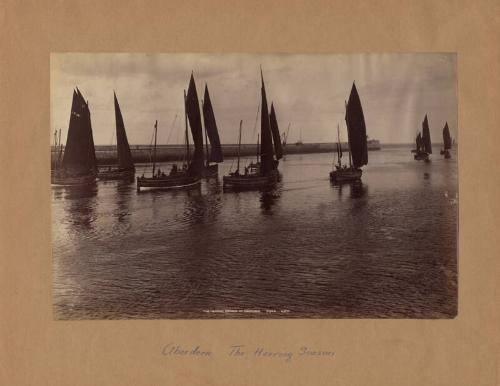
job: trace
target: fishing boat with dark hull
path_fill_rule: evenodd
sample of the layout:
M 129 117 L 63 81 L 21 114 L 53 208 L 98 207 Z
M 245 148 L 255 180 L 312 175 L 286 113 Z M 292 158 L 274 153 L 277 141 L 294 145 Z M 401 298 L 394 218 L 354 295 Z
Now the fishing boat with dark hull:
M 269 113 L 265 88 L 262 72 L 261 73 L 261 125 L 260 138 L 261 138 L 258 157 L 258 161 L 247 166 L 244 173 L 240 173 L 240 150 L 238 153 L 237 170 L 223 177 L 223 188 L 227 190 L 250 190 L 269 189 L 276 185 L 279 179 L 279 174 L 278 170 L 279 160 L 283 156 L 282 145 L 274 105 L 271 105 L 271 112 Z M 239 150 L 241 146 L 241 135 L 242 123 L 240 120 L 239 143 Z
M 122 180 L 133 181 L 135 176 L 135 168 L 130 149 L 125 129 L 122 113 L 115 92 L 114 95 L 115 119 L 116 126 L 117 156 L 118 164 L 115 166 L 110 166 L 102 168 L 98 171 L 98 180 Z
M 73 97 L 67 138 L 65 147 L 61 162 L 57 162 L 54 169 L 51 172 L 51 182 L 53 185 L 74 186 L 82 186 L 94 184 L 96 180 L 97 172 L 95 150 L 92 131 L 90 111 L 88 103 L 77 87 L 73 93 Z
M 432 149 L 428 119 L 426 114 L 424 120 L 422 123 L 422 136 L 419 132 L 416 138 L 416 149 L 411 152 L 415 153 L 414 158 L 416 160 L 423 160 L 426 162 L 430 162 L 429 155 L 432 154 Z
M 193 73 L 190 80 L 187 96 L 184 91 L 185 119 L 186 157 L 187 162 L 180 170 L 175 163 L 170 171 L 167 175 L 159 169 L 156 170 L 157 123 L 155 122 L 153 155 L 152 176 L 148 177 L 142 176 L 137 178 L 137 191 L 140 192 L 141 188 L 172 189 L 181 189 L 192 188 L 200 185 L 204 167 L 203 136 L 198 98 Z M 188 120 L 195 147 L 193 156 L 190 155 L 189 146 Z
M 330 173 L 330 180 L 335 184 L 339 184 L 357 181 L 361 180 L 362 172 L 361 167 L 368 164 L 368 157 L 366 127 L 361 102 L 355 84 L 353 84 L 348 102 L 346 104 L 346 113 L 345 117 L 347 129 L 348 137 L 349 165 L 342 165 L 341 161 L 342 155 L 339 132 L 337 146 L 338 162 L 334 169 Z
M 450 152 L 452 145 L 452 141 L 449 129 L 447 122 L 446 122 L 444 127 L 443 130 L 443 137 L 444 149 L 441 150 L 440 154 L 445 156 L 443 157 L 446 159 L 450 159 L 451 157 Z
M 202 102 L 203 118 L 205 130 L 206 161 L 204 168 L 202 170 L 202 176 L 205 178 L 216 178 L 218 175 L 218 163 L 223 162 L 223 156 L 216 120 L 207 85 L 205 85 L 204 98 Z M 209 147 L 209 141 L 210 143 L 210 150 Z

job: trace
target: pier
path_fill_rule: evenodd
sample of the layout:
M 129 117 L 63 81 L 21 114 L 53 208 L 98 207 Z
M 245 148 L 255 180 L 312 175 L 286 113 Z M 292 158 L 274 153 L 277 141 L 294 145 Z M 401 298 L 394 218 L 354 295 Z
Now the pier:
M 292 154 L 327 153 L 336 151 L 336 143 L 310 143 L 294 144 L 287 144 L 284 148 L 285 155 Z M 180 145 L 158 145 L 156 151 L 157 161 L 161 162 L 182 160 L 187 146 L 179 144 Z M 98 165 L 105 165 L 115 163 L 117 158 L 116 146 L 112 145 L 95 145 L 95 152 Z M 148 145 L 130 145 L 132 156 L 134 163 L 151 163 L 152 147 Z M 256 144 L 242 144 L 240 151 L 241 157 L 256 156 L 258 148 Z M 222 146 L 222 151 L 225 158 L 237 157 L 238 153 L 238 144 L 227 144 Z M 380 143 L 376 140 L 368 140 L 368 150 L 380 150 Z M 51 163 L 55 161 L 57 153 L 53 146 L 51 149 Z M 342 150 L 346 152 L 348 148 L 347 143 L 342 143 Z M 194 146 L 190 145 L 190 152 L 194 152 Z

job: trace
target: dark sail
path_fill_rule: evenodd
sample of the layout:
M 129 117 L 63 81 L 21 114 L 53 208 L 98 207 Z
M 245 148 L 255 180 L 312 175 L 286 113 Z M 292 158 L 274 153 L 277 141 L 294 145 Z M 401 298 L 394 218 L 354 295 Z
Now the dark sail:
M 419 132 L 416 138 L 416 148 L 417 152 L 422 150 L 423 145 L 422 144 L 422 140 L 421 133 Z
M 191 172 L 198 173 L 202 171 L 204 158 L 203 143 L 203 135 L 201 123 L 201 118 L 197 93 L 193 74 L 192 73 L 190 80 L 189 86 L 186 98 L 186 112 L 188 117 L 195 148 L 189 168 Z
M 266 175 L 274 169 L 274 165 L 273 146 L 270 128 L 269 113 L 267 104 L 267 100 L 263 78 L 261 71 L 261 77 L 262 81 L 261 90 L 262 100 L 261 107 L 262 105 L 261 114 L 261 144 L 260 148 L 261 168 L 261 174 Z
M 346 120 L 349 144 L 352 158 L 352 163 L 355 168 L 358 168 L 368 163 L 367 139 L 365 121 L 360 99 L 356 87 L 354 83 L 353 84 L 346 108 Z
M 117 149 L 118 163 L 120 168 L 126 169 L 130 169 L 134 168 L 134 164 L 132 158 L 123 120 L 120 107 L 115 92 L 114 94 L 115 117 L 116 127 Z
M 272 134 L 274 146 L 274 150 L 276 155 L 276 159 L 278 160 L 282 158 L 283 154 L 281 139 L 278 126 L 277 120 L 273 103 L 271 104 L 270 121 L 270 126 Z
M 422 122 L 423 131 L 422 135 L 423 149 L 426 153 L 431 154 L 432 154 L 432 150 L 430 134 L 427 116 L 426 114 L 423 123 Z
M 452 143 L 450 134 L 448 126 L 446 121 L 444 128 L 443 129 L 443 133 L 444 149 L 447 150 L 451 149 Z
M 209 94 L 207 85 L 205 85 L 204 97 L 203 104 L 203 116 L 206 132 L 211 145 L 211 149 L 209 157 L 207 154 L 209 162 L 219 163 L 223 161 L 223 157 L 217 126 L 214 113 Z
M 96 162 L 95 153 L 90 116 L 88 105 L 79 90 L 73 91 L 73 98 L 69 125 L 66 145 L 62 162 L 62 168 L 70 174 L 81 175 L 95 172 L 96 168 Z

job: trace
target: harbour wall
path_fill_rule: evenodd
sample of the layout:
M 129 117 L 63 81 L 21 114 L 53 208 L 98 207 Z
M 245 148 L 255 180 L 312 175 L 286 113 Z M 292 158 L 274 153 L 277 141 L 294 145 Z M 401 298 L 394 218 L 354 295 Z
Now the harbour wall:
M 303 144 L 289 144 L 284 147 L 284 154 L 296 154 L 319 153 L 332 152 L 336 151 L 336 143 L 305 143 Z M 158 145 L 156 149 L 156 158 L 158 162 L 171 161 L 177 161 L 181 160 L 185 157 L 186 149 L 186 145 Z M 104 165 L 116 163 L 117 155 L 115 146 L 102 145 L 94 146 L 98 165 Z M 146 163 L 151 162 L 152 152 L 152 147 L 148 145 L 131 145 L 130 147 L 133 159 L 135 163 Z M 238 157 L 238 144 L 223 144 L 222 150 L 224 158 Z M 242 144 L 240 150 L 240 156 L 245 157 L 256 155 L 258 148 L 256 144 Z M 374 143 L 368 143 L 368 150 L 380 150 L 380 145 L 378 141 Z M 53 163 L 57 157 L 57 151 L 52 147 L 52 155 L 51 159 Z M 342 150 L 347 152 L 347 143 L 342 143 Z M 195 146 L 191 145 L 190 150 L 192 155 Z

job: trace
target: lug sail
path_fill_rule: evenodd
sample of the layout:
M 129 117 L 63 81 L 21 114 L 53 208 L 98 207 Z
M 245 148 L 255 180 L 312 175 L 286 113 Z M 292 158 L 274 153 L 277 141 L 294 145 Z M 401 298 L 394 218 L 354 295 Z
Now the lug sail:
M 271 104 L 270 121 L 270 126 L 272 134 L 274 146 L 275 155 L 277 160 L 281 159 L 283 155 L 283 153 L 280 134 L 279 131 L 276 115 L 273 103 Z
M 206 132 L 211 145 L 210 155 L 207 154 L 207 158 L 209 162 L 219 163 L 223 161 L 223 156 L 216 122 L 214 113 L 209 94 L 207 85 L 205 85 L 204 97 L 203 104 L 203 116 Z
M 348 134 L 349 145 L 352 158 L 352 164 L 356 169 L 368 163 L 367 139 L 366 132 L 366 127 L 361 103 L 355 84 L 353 83 L 349 99 L 346 106 L 346 122 Z
M 261 146 L 260 144 L 261 174 L 266 175 L 274 169 L 274 163 L 273 146 L 270 128 L 269 113 L 267 104 L 267 100 L 263 76 L 261 70 L 261 81 L 262 79 L 261 88 L 262 101 L 261 116 Z
M 418 152 L 422 151 L 422 146 L 423 148 L 422 141 L 422 137 L 420 132 L 419 132 L 416 138 L 416 151 Z
M 117 149 L 118 163 L 120 168 L 125 169 L 133 169 L 134 165 L 126 133 L 123 119 L 120 107 L 115 92 L 114 95 L 115 117 L 116 127 Z
M 202 173 L 204 157 L 203 142 L 203 135 L 201 123 L 201 118 L 197 93 L 193 73 L 191 76 L 187 94 L 185 104 L 186 102 L 186 111 L 190 126 L 195 148 L 193 156 L 188 169 L 193 173 Z
M 444 128 L 443 129 L 443 133 L 444 149 L 447 150 L 451 149 L 452 143 L 452 142 L 448 126 L 446 121 Z
M 432 154 L 432 150 L 430 134 L 429 126 L 427 116 L 426 114 L 424 120 L 422 124 L 423 130 L 422 135 L 423 149 L 426 153 L 431 154 Z
M 78 89 L 73 92 L 72 105 L 66 146 L 62 162 L 62 167 L 67 173 L 75 175 L 82 175 L 95 172 L 97 168 L 89 108 L 87 103 Z

